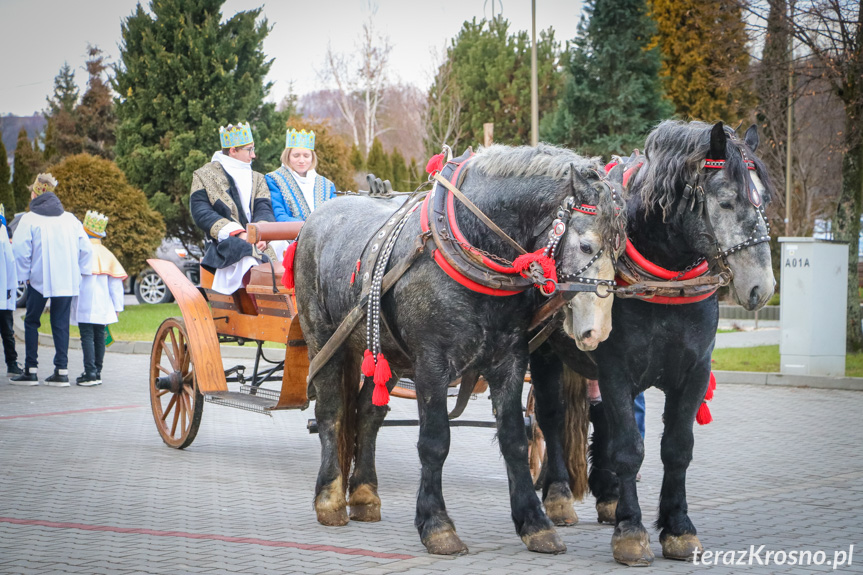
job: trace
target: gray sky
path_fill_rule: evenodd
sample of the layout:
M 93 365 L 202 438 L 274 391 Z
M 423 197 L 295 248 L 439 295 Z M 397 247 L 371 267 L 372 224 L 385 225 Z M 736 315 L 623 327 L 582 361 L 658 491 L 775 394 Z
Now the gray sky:
M 112 63 L 118 59 L 121 21 L 133 12 L 138 0 L 0 0 L 0 20 L 3 24 L 0 47 L 0 114 L 28 115 L 46 108 L 46 98 L 53 89 L 53 78 L 66 60 L 74 69 L 76 80 L 83 90 L 87 75 L 84 66 L 87 42 L 100 46 Z M 370 13 L 368 0 L 274 0 L 269 3 L 235 0 L 227 0 L 222 11 L 226 16 L 263 5 L 263 13 L 274 27 L 264 44 L 265 54 L 275 59 L 268 79 L 275 83 L 268 99 L 278 101 L 287 93 L 291 80 L 298 95 L 323 87 L 316 72 L 322 65 L 329 41 L 336 52 L 349 52 L 356 44 L 364 22 Z M 464 20 L 492 16 L 492 7 L 510 21 L 511 30 L 530 30 L 531 0 L 461 0 L 454 2 L 421 0 L 377 0 L 376 28 L 389 36 L 393 46 L 390 69 L 393 78 L 425 88 L 430 84 L 436 62 L 449 40 L 456 35 Z M 537 0 L 537 32 L 552 26 L 559 42 L 575 37 L 582 0 Z

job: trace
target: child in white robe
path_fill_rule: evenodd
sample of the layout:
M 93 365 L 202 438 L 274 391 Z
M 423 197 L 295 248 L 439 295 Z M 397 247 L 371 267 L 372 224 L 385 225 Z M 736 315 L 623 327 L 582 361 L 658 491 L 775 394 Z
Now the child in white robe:
M 128 276 L 119 261 L 101 242 L 105 235 L 108 218 L 102 214 L 92 211 L 87 211 L 84 221 L 84 228 L 92 244 L 93 255 L 92 262 L 92 275 L 83 275 L 79 296 L 72 301 L 72 323 L 79 325 L 84 362 L 84 372 L 75 380 L 78 386 L 93 386 L 102 384 L 101 374 L 105 349 L 106 325 L 118 322 L 118 313 L 124 310 L 124 296 L 123 281 Z

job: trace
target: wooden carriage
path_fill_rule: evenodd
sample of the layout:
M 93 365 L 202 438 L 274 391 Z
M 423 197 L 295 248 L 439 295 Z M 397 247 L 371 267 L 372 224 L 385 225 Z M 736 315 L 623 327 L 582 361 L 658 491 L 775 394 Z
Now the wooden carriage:
M 309 404 L 307 377 L 309 370 L 308 351 L 299 322 L 293 290 L 280 284 L 284 270 L 280 262 L 257 265 L 251 269 L 248 285 L 227 296 L 212 289 L 213 274 L 201 268 L 201 287 L 195 287 L 173 262 L 151 258 L 149 263 L 171 291 L 180 308 L 182 317 L 167 318 L 156 331 L 151 354 L 149 384 L 152 411 L 159 434 L 168 446 L 182 450 L 193 442 L 201 422 L 204 402 L 267 414 L 284 409 L 305 409 Z M 450 393 L 458 398 L 450 413 L 451 425 L 494 427 L 494 421 L 465 421 L 456 419 L 463 411 L 468 400 L 487 389 L 485 381 L 481 378 L 462 386 L 460 381 L 454 382 Z M 251 223 L 248 230 L 248 242 L 296 239 L 302 223 Z M 531 394 L 525 416 L 525 422 L 531 442 L 531 468 L 535 480 L 540 472 L 544 453 L 544 443 L 533 414 Z M 250 375 L 243 364 L 225 367 L 220 347 L 222 343 L 250 344 L 256 347 L 254 366 Z M 402 380 L 390 393 L 395 397 L 417 399 L 410 380 Z M 385 420 L 384 426 L 419 425 L 417 420 Z M 263 348 L 266 342 L 285 344 L 284 357 L 280 350 Z M 309 432 L 316 432 L 315 420 L 310 419 Z M 238 384 L 238 390 L 229 390 L 228 383 Z M 280 389 L 273 389 L 274 382 L 280 382 Z

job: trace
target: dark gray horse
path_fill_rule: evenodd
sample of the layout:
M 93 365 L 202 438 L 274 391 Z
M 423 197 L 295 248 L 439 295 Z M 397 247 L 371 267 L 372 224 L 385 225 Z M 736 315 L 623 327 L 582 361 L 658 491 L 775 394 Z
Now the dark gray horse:
M 615 331 L 591 355 L 597 363 L 602 402 L 589 410 L 594 427 L 589 484 L 601 519 L 615 522 L 612 547 L 615 560 L 628 565 L 644 565 L 654 561 L 637 496 L 635 479 L 643 458 L 643 444 L 634 419 L 633 398 L 650 386 L 664 390 L 666 398 L 661 453 L 664 469 L 657 522 L 664 557 L 690 561 L 702 548 L 688 514 L 685 480 L 694 447 L 693 425 L 708 386 L 711 358 L 718 321 L 717 295 L 709 293 L 689 298 L 657 297 L 652 300 L 614 298 L 612 317 Z M 627 233 L 631 244 L 622 260 L 630 276 L 651 274 L 665 280 L 694 278 L 702 268 L 709 276 L 724 274 L 735 300 L 748 310 L 758 309 L 770 299 L 774 288 L 765 206 L 771 194 L 765 167 L 755 154 L 759 138 L 753 125 L 740 140 L 724 125 L 665 121 L 650 133 L 645 146 L 646 161 L 629 183 Z M 560 391 L 555 385 L 561 374 L 561 358 L 569 366 L 582 352 L 560 340 L 554 350 L 548 345 L 531 356 L 531 375 L 537 395 L 537 417 L 547 442 L 559 444 L 561 423 Z M 550 461 L 544 491 L 567 479 L 563 463 Z M 561 451 L 548 446 L 549 457 Z
M 482 374 L 489 383 L 496 419 L 498 441 L 508 472 L 512 513 L 517 533 L 531 551 L 558 553 L 566 551 L 534 492 L 527 461 L 527 442 L 521 404 L 522 387 L 528 360 L 528 326 L 537 306 L 536 289 L 501 297 L 470 291 L 446 275 L 432 258 L 420 256 L 381 301 L 382 348 L 392 366 L 391 390 L 400 375 L 414 377 L 421 430 L 417 446 L 422 466 L 415 523 L 422 541 L 431 554 L 459 554 L 467 551 L 447 513 L 441 488 L 441 472 L 450 444 L 446 388 L 462 374 Z M 618 211 L 596 160 L 586 159 L 564 149 L 542 145 L 536 148 L 495 146 L 479 151 L 460 188 L 464 194 L 509 236 L 529 251 L 541 250 L 549 238 L 546 223 L 574 205 L 595 205 L 599 215 L 573 211 L 557 253 L 558 273 L 610 280 L 612 275 L 613 238 L 620 235 Z M 322 460 L 315 491 L 315 507 L 319 523 L 344 526 L 350 518 L 363 521 L 381 520 L 374 458 L 377 434 L 388 408 L 373 404 L 371 378 L 361 387 L 360 363 L 367 344 L 365 326 L 362 322 L 313 379 L 317 399 L 315 410 L 322 448 Z M 313 359 L 360 299 L 362 282 L 350 283 L 350 275 L 372 246 L 372 236 L 403 206 L 403 200 L 349 196 L 325 203 L 307 222 L 298 241 L 294 270 L 300 321 Z M 609 334 L 610 298 L 603 299 L 592 293 L 580 293 L 566 305 L 567 330 L 582 349 L 592 349 Z M 454 214 L 467 242 L 485 252 L 513 261 L 518 253 L 456 200 Z M 395 244 L 389 268 L 408 258 L 422 238 L 420 209 L 410 215 Z M 434 251 L 434 242 L 428 241 L 426 252 Z M 346 480 L 353 460 L 353 474 Z M 446 193 L 439 185 L 435 193 Z

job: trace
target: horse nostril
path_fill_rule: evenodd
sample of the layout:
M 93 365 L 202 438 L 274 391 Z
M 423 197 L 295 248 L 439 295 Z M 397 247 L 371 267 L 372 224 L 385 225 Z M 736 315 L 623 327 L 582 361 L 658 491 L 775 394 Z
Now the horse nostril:
M 749 299 L 749 303 L 753 308 L 758 305 L 760 299 L 759 286 L 754 286 L 750 292 Z
M 586 330 L 586 331 L 582 333 L 582 340 L 586 340 L 590 339 L 593 335 L 593 331 L 592 329 L 590 330 Z

